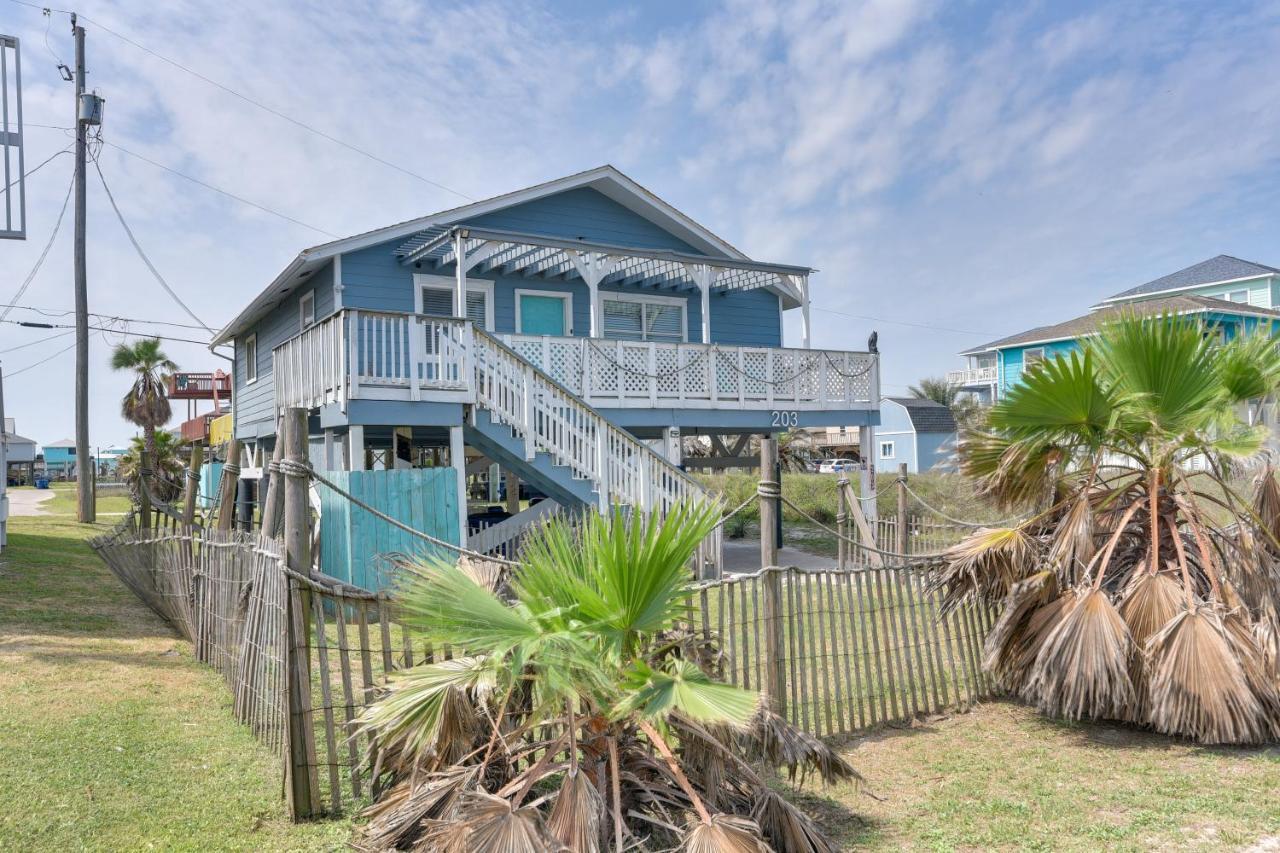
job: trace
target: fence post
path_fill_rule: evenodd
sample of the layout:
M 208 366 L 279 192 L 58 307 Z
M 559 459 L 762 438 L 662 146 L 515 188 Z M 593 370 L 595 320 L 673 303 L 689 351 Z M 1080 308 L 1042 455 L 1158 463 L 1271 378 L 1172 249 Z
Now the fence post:
M 203 444 L 197 443 L 192 446 L 186 477 L 186 491 L 184 497 L 183 519 L 185 528 L 189 531 L 194 526 L 196 499 L 199 491 L 200 475 L 203 462 Z
M 283 508 L 285 491 L 284 478 L 280 471 L 280 463 L 283 451 L 283 419 L 277 419 L 276 440 L 271 461 L 268 466 L 267 487 L 266 493 L 262 498 L 261 533 L 269 537 L 274 537 L 279 529 Z
M 151 504 L 149 488 L 147 481 L 150 471 L 151 457 L 145 449 L 140 451 L 137 471 L 138 479 L 139 528 L 144 534 L 150 531 L 151 525 Z
M 777 534 L 780 511 L 780 485 L 776 478 L 778 454 L 776 437 L 762 437 L 760 448 L 760 478 L 758 487 L 761 543 L 762 582 L 764 586 L 765 679 L 764 688 L 772 709 L 779 714 L 786 714 L 782 632 L 783 609 L 781 587 L 781 572 L 777 570 L 779 544 Z
M 237 483 L 239 478 L 240 468 L 239 462 L 242 449 L 241 441 L 233 438 L 228 444 L 227 458 L 222 470 L 219 482 L 218 509 L 215 526 L 218 530 L 227 531 L 231 529 L 232 525 Z
M 846 492 L 849 484 L 847 473 L 841 471 L 837 480 L 837 502 L 836 523 L 838 535 L 837 543 L 838 555 L 837 567 L 842 571 L 846 569 L 849 559 L 849 550 L 846 538 L 849 534 L 848 526 L 849 518 Z
M 286 676 L 288 683 L 288 758 L 286 765 L 288 799 L 292 818 L 296 821 L 317 815 L 321 809 L 311 713 L 311 696 L 309 627 L 311 619 L 310 590 L 290 576 L 287 580 L 288 596 L 286 627 Z M 283 483 L 285 566 L 300 574 L 311 575 L 308 488 L 304 451 L 306 440 L 306 411 L 299 409 L 288 409 L 283 418 L 283 429 L 279 439 L 283 446 Z
M 899 554 L 906 555 L 909 544 L 907 506 L 907 463 L 899 463 L 896 487 L 897 497 L 897 509 L 896 530 L 897 550 Z

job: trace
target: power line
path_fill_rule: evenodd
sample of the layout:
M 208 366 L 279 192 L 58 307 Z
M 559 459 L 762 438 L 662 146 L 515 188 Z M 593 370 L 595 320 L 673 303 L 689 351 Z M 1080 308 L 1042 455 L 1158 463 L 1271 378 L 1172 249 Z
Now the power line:
M 96 317 L 103 320 L 150 325 L 159 325 L 187 329 L 208 329 L 203 325 L 188 324 L 169 321 L 148 320 L 139 318 L 93 312 L 89 312 L 89 316 Z M 31 311 L 46 317 L 64 317 L 75 312 L 74 309 L 62 309 L 46 308 L 10 303 L 12 304 L 0 303 L 0 308 L 12 308 Z
M 941 326 L 908 322 L 867 315 L 849 313 L 815 305 L 814 308 L 829 313 L 851 318 L 870 320 L 896 325 L 940 331 L 991 338 L 995 336 L 993 333 L 965 330 Z
M 22 344 L 5 349 L 0 350 L 0 354 L 9 353 L 40 344 L 59 338 L 65 337 L 73 332 L 74 330 L 65 331 Z
M 91 23 L 103 31 L 160 60 L 218 89 L 268 113 L 316 135 L 330 142 L 425 183 L 469 201 L 476 201 L 473 197 L 397 164 L 330 134 L 289 115 L 190 68 L 84 15 L 79 15 L 80 20 Z M 38 9 L 51 8 L 51 10 L 70 14 L 69 11 L 40 6 L 23 0 L 11 0 L 16 3 Z
M 210 341 L 142 332 L 132 332 L 125 329 L 114 328 L 103 326 L 88 326 L 90 330 L 106 333 L 107 332 L 129 337 L 150 338 L 168 341 L 179 342 L 208 346 Z M 40 324 L 36 326 L 25 322 L 10 320 L 4 320 L 5 323 L 23 326 L 30 328 L 67 329 L 74 329 L 74 325 L 64 324 Z
M 2 189 L 0 189 L 0 195 L 9 191 L 12 187 L 17 185 L 20 180 L 24 180 L 37 172 L 44 166 L 51 162 L 59 156 L 70 152 L 71 148 L 69 145 L 68 147 L 56 152 L 48 158 L 33 168 L 28 171 L 20 178 L 16 179 Z
M 49 239 L 26 278 L 11 301 L 16 303 L 23 296 L 45 261 L 58 234 L 70 200 L 74 183 L 74 178 L 69 186 L 60 211 Z M 13 308 L 5 308 L 0 314 L 0 320 L 4 320 Z
M 32 364 L 14 371 L 6 372 L 5 378 L 9 379 L 47 363 L 60 356 L 76 348 L 76 343 L 72 343 L 71 345 L 43 359 Z
M 321 228 L 312 225 L 232 193 L 125 148 L 117 143 L 102 139 L 102 143 L 130 156 L 170 173 L 256 209 L 317 232 L 333 239 L 338 239 L 338 235 Z
M 157 281 L 170 296 L 187 314 L 212 335 L 213 330 L 199 318 L 168 284 L 142 248 L 119 208 L 101 170 L 98 159 L 95 155 L 93 159 L 94 166 L 113 210 L 133 247 Z

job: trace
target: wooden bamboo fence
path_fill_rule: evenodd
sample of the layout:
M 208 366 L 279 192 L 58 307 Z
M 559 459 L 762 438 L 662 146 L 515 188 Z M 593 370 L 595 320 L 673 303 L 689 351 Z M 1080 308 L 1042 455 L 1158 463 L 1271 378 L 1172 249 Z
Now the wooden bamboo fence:
M 233 713 L 282 759 L 285 772 L 305 777 L 306 803 L 294 813 L 305 817 L 349 811 L 368 802 L 378 762 L 366 737 L 355 735 L 354 722 L 397 670 L 452 656 L 449 649 L 434 649 L 401 623 L 392 599 L 318 575 L 307 576 L 288 570 L 281 542 L 254 534 L 215 530 L 139 531 L 131 519 L 114 532 L 91 543 L 117 576 L 194 646 L 196 657 L 221 672 L 234 696 Z M 980 668 L 982 641 L 992 622 L 991 612 L 966 608 L 940 618 L 938 596 L 925 591 L 919 568 L 861 568 L 839 571 L 776 569 L 703 583 L 690 588 L 691 623 L 722 648 L 725 680 L 745 688 L 768 692 L 775 707 L 796 725 L 818 736 L 842 735 L 968 705 L 992 693 L 994 687 Z

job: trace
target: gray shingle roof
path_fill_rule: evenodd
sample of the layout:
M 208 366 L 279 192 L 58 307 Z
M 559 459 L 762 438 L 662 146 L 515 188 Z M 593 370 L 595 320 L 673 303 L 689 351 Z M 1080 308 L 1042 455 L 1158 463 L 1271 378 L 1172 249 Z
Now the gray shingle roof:
M 1226 255 L 1220 255 L 1114 295 L 1107 301 L 1224 281 L 1262 275 L 1280 274 L 1280 269 Z
M 958 429 L 952 413 L 949 408 L 932 400 L 906 397 L 889 397 L 887 399 L 904 406 L 917 433 L 953 433 Z
M 1126 313 L 1137 313 L 1145 316 L 1165 313 L 1190 314 L 1216 312 L 1280 320 L 1280 311 L 1200 295 L 1178 295 L 1097 309 L 1088 314 L 1054 325 L 1039 327 L 964 351 L 960 355 L 972 355 L 990 350 L 1034 342 L 1071 339 L 1096 332 L 1102 323 Z

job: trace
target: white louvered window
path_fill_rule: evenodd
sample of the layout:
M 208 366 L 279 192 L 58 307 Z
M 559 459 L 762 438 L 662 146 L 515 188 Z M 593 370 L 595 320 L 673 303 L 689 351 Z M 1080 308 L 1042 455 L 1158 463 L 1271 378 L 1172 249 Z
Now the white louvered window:
M 685 340 L 685 301 L 676 299 L 669 300 L 654 297 L 642 298 L 607 298 L 603 300 L 603 334 L 604 338 L 643 341 L 672 342 L 678 343 Z
M 419 313 L 432 316 L 455 317 L 453 307 L 453 289 L 434 285 L 421 286 L 420 307 Z M 466 297 L 466 316 L 479 327 L 487 330 L 491 329 L 490 316 L 490 292 L 486 289 L 468 289 Z

